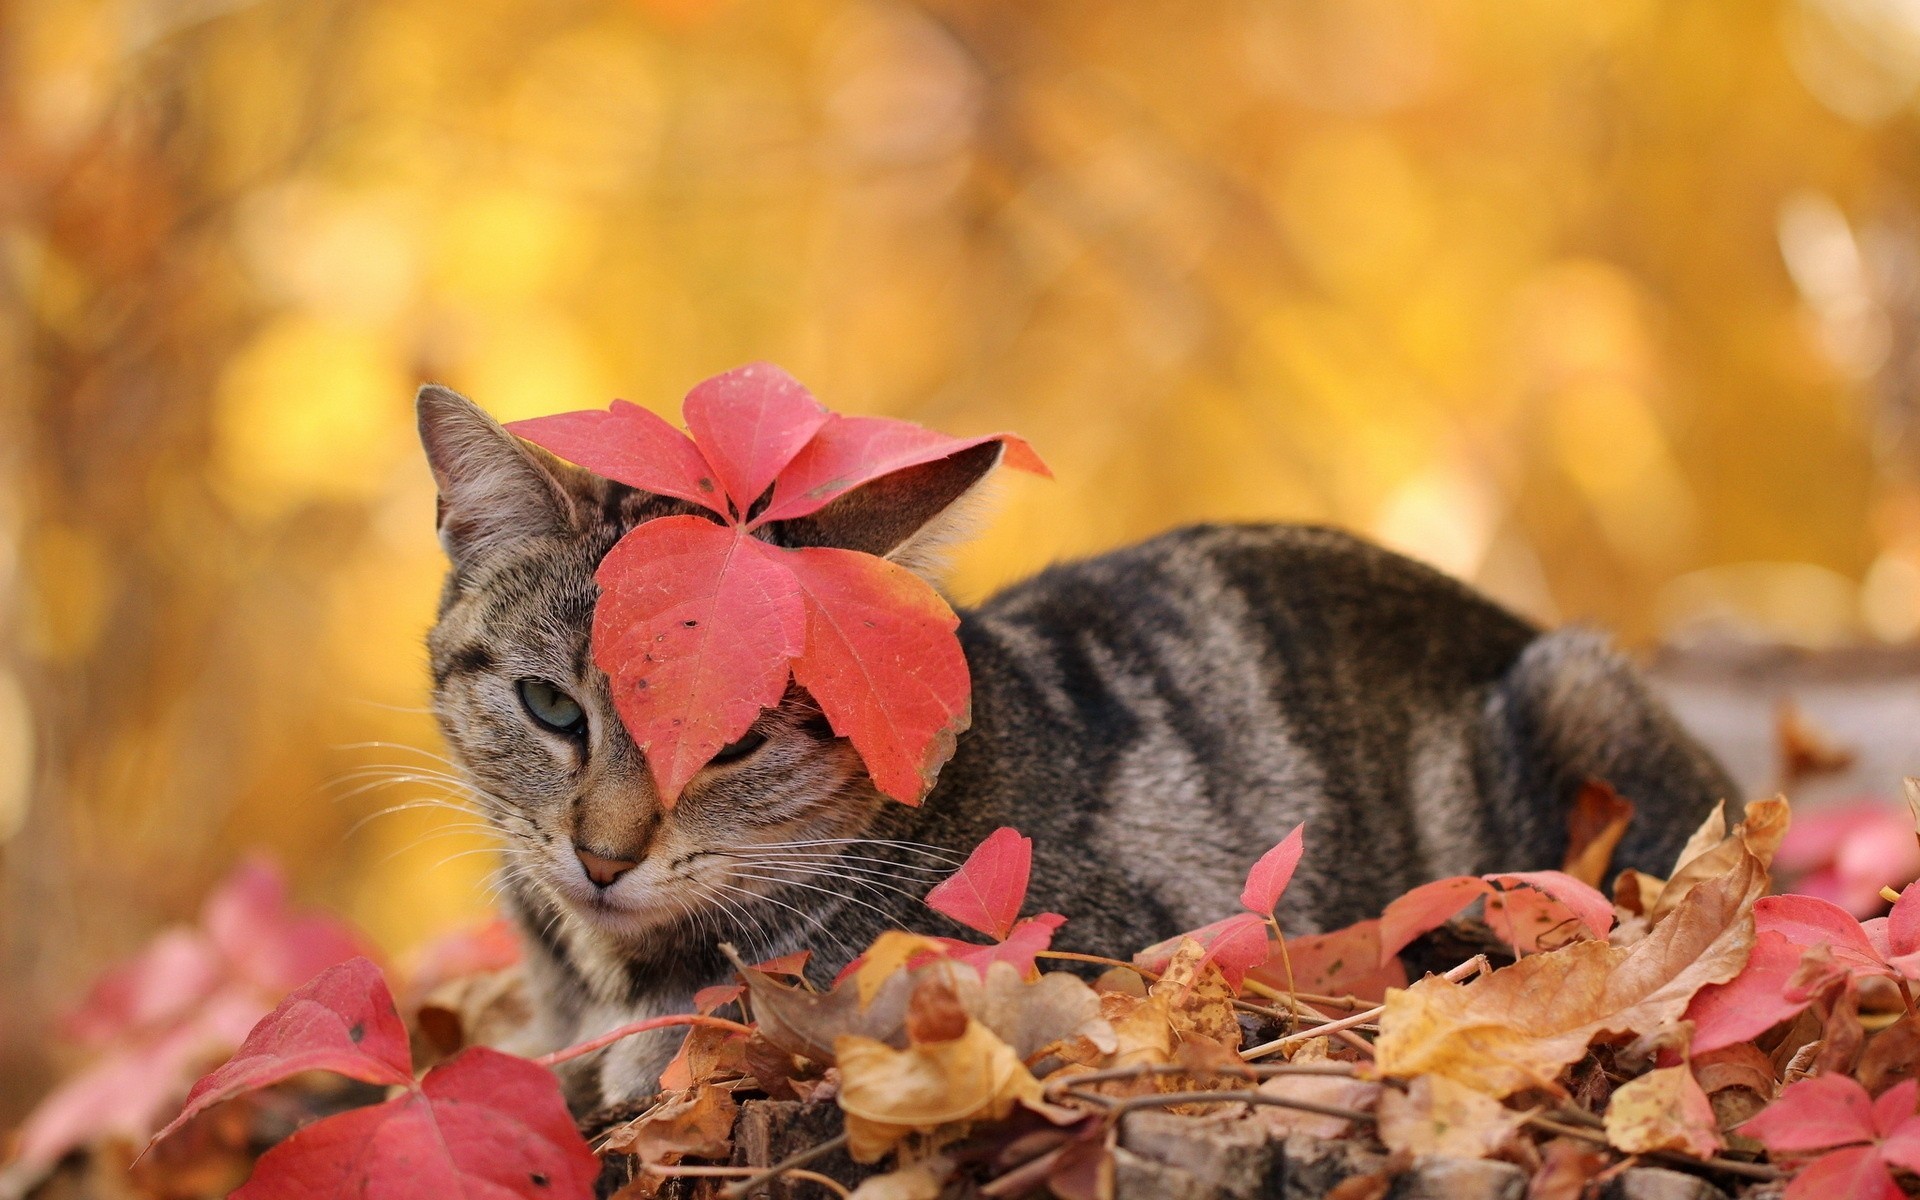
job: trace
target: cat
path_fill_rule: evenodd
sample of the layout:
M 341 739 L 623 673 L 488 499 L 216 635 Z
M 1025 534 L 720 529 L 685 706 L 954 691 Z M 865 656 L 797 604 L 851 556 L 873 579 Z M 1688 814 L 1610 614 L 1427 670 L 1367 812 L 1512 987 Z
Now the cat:
M 1116 957 L 1235 912 L 1247 866 L 1298 822 L 1306 822 L 1307 852 L 1278 913 L 1290 935 L 1325 930 L 1377 915 L 1386 900 L 1435 877 L 1560 866 L 1572 799 L 1587 779 L 1605 779 L 1639 807 L 1613 862 L 1665 875 L 1689 833 L 1734 786 L 1600 634 L 1576 629 L 1545 633 L 1439 572 L 1330 527 L 1194 525 L 1085 561 L 1056 565 L 962 613 L 959 634 L 973 680 L 972 725 L 919 808 L 881 798 L 852 750 L 797 687 L 703 770 L 670 811 L 656 803 L 644 758 L 618 719 L 588 646 L 598 560 L 634 524 L 694 507 L 599 478 L 516 438 L 465 397 L 428 385 L 416 400 L 422 441 L 439 491 L 438 532 L 451 564 L 429 641 L 435 716 L 478 804 L 506 840 L 503 898 L 524 934 L 535 1013 L 527 1048 L 549 1050 L 649 1015 L 689 1011 L 696 990 L 729 977 L 723 941 L 755 960 L 807 948 L 826 978 L 888 926 L 964 935 L 920 899 L 994 828 L 1011 825 L 1034 840 L 1029 911 L 1067 914 L 1057 947 Z M 834 545 L 887 555 L 924 573 L 1001 453 L 992 443 L 884 479 L 805 519 L 774 524 L 764 536 L 781 545 Z M 646 1096 L 682 1036 L 673 1030 L 623 1039 L 569 1079 L 578 1108 Z

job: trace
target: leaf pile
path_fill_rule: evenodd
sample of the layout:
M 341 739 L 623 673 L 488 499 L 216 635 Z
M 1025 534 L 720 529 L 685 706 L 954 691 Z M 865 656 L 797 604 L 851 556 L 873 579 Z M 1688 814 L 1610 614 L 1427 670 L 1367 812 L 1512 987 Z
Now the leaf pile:
M 197 1083 L 148 1160 L 206 1144 L 237 1111 L 257 1119 L 340 1077 L 379 1087 L 302 1124 L 256 1159 L 239 1197 L 490 1195 L 557 1198 L 741 1195 L 772 1180 L 841 1191 L 870 1200 L 980 1194 L 1090 1200 L 1116 1195 L 1116 1146 L 1127 1114 L 1150 1108 L 1205 1120 L 1194 1127 L 1351 1141 L 1386 1156 L 1376 1191 L 1413 1160 L 1493 1158 L 1519 1167 L 1541 1200 L 1597 1195 L 1616 1174 L 1643 1161 L 1692 1172 L 1730 1191 L 1783 1179 L 1788 1200 L 1902 1196 L 1920 1167 L 1919 1023 L 1910 994 L 1920 975 L 1920 883 L 1900 894 L 1888 915 L 1863 922 L 1819 897 L 1766 895 L 1772 858 L 1789 826 L 1784 799 L 1750 803 L 1736 824 L 1716 811 L 1663 879 L 1622 871 L 1609 898 L 1597 889 L 1632 807 L 1599 787 L 1581 798 L 1564 870 L 1443 879 L 1392 902 L 1379 918 L 1325 934 L 1287 938 L 1273 915 L 1310 843 L 1299 828 L 1250 865 L 1243 910 L 1119 962 L 1051 950 L 1061 914 L 1023 915 L 1033 844 L 1011 829 L 996 831 L 926 901 L 988 942 L 885 932 L 828 987 L 809 980 L 805 955 L 736 968 L 736 980 L 701 992 L 693 1013 L 653 1018 L 531 1061 L 469 1041 L 515 1037 L 525 1012 L 487 933 L 430 954 L 403 1018 L 379 969 L 363 957 L 329 966 L 257 1023 L 232 1058 Z M 573 1126 L 552 1067 L 587 1057 L 624 1036 L 669 1025 L 689 1029 L 656 1097 L 597 1127 L 592 1146 Z M 735 1137 L 756 1096 L 836 1109 L 843 1132 L 790 1161 L 746 1163 Z M 1396 951 L 1441 926 L 1450 938 L 1488 947 L 1452 971 L 1407 983 Z M 95 1024 L 165 997 L 134 966 L 110 978 L 83 1012 Z M 179 1167 L 147 1195 L 185 1195 Z M 843 1151 L 835 1183 L 820 1152 Z

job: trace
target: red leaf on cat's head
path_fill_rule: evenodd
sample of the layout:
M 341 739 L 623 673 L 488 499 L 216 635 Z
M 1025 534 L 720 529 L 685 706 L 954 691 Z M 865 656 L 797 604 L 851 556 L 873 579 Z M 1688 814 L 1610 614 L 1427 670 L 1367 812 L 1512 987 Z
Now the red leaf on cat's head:
M 1032 842 L 1010 827 L 1001 827 L 978 845 L 959 870 L 937 885 L 924 898 L 928 906 L 958 922 L 1001 941 L 1007 940 L 1018 918 L 1030 879 Z
M 1281 896 L 1289 884 L 1302 857 L 1304 848 L 1304 823 L 1296 826 L 1277 844 L 1259 859 L 1249 872 L 1240 901 L 1249 911 L 1271 917 Z
M 728 515 L 727 501 L 716 472 L 690 438 L 651 411 L 623 400 L 615 400 L 608 411 L 583 410 L 511 422 L 505 426 L 509 431 L 595 473 L 642 490 L 692 501 L 724 517 Z
M 692 439 L 643 409 L 619 402 L 607 413 L 571 413 L 514 423 L 507 428 L 558 455 L 634 487 L 699 503 L 724 522 L 686 516 L 657 517 L 633 529 L 605 556 L 595 576 L 601 590 L 592 633 L 594 661 L 610 678 L 616 710 L 646 756 L 662 806 L 669 807 L 719 749 L 746 732 L 759 711 L 779 703 L 790 675 L 813 696 L 836 733 L 849 739 L 879 791 L 911 805 L 925 795 L 970 719 L 970 681 L 951 609 L 925 581 L 875 555 L 830 547 L 785 550 L 750 535 L 767 523 L 811 514 L 856 487 L 991 442 L 1001 443 L 1010 464 L 1046 473 L 1029 446 L 1008 434 L 956 440 L 902 421 L 830 415 L 791 376 L 768 364 L 754 364 L 706 381 L 689 393 L 684 410 Z M 764 513 L 752 510 L 763 495 L 770 496 Z
M 943 459 L 988 442 L 997 441 L 1004 445 L 1004 465 L 1048 477 L 1052 474 L 1025 440 L 1007 433 L 970 438 L 953 438 L 910 422 L 881 417 L 844 417 L 834 414 L 781 474 L 771 502 L 760 522 L 797 518 L 814 513 L 845 493 L 888 474 Z
M 368 1083 L 409 1085 L 412 1080 L 408 1034 L 378 967 L 363 957 L 333 967 L 293 992 L 256 1025 L 230 1060 L 195 1084 L 181 1113 L 154 1138 L 164 1138 L 198 1113 L 219 1102 L 309 1071 L 326 1070 Z
M 779 550 L 732 528 L 689 515 L 649 521 L 634 529 L 604 557 L 596 576 L 603 592 L 595 610 L 592 640 L 595 662 L 608 675 L 616 710 L 646 757 L 662 804 L 671 808 L 685 786 L 721 747 L 743 735 L 763 709 L 777 705 L 784 693 L 792 659 L 805 648 L 806 609 Z
M 590 1200 L 601 1165 L 575 1127 L 552 1073 L 530 1061 L 477 1046 L 432 1069 L 417 1087 L 381 1104 L 351 1110 L 304 1127 L 266 1153 L 234 1200 L 274 1200 L 281 1197 L 376 1196 L 400 1200 L 437 1200 L 452 1196 L 518 1197 L 524 1200 Z
M 682 412 L 697 446 L 719 475 L 738 515 L 745 519 L 752 505 L 829 419 L 830 415 L 792 375 L 769 363 L 753 363 L 704 381 L 687 394 Z

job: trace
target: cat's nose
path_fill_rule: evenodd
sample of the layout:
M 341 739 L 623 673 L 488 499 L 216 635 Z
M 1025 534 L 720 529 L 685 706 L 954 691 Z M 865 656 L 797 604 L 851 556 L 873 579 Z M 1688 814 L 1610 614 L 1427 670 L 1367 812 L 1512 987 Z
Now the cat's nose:
M 636 861 L 604 857 L 576 844 L 576 855 L 592 882 L 602 888 L 611 886 L 622 876 L 638 865 Z

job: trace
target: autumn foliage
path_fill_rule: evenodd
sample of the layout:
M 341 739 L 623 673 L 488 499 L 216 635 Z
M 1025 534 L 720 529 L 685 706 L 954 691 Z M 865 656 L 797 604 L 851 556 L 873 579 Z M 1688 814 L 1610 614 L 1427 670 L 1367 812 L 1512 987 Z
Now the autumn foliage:
M 1286 938 L 1275 914 L 1310 842 L 1299 828 L 1250 864 L 1242 911 L 1122 962 L 1052 952 L 1061 914 L 1023 915 L 1033 843 L 1001 828 L 926 896 L 928 907 L 991 940 L 982 942 L 887 931 L 825 991 L 808 979 L 806 955 L 738 968 L 736 980 L 701 992 L 691 1013 L 651 1019 L 535 1060 L 464 1042 L 513 1029 L 513 979 L 485 934 L 459 936 L 427 961 L 432 993 L 411 989 L 404 1016 L 381 972 L 336 924 L 287 912 L 270 871 L 250 865 L 210 903 L 204 929 L 171 933 L 104 981 L 75 1019 L 77 1029 L 146 1038 L 101 1060 L 148 1070 L 147 1098 L 185 1090 L 168 1038 L 233 1003 L 234 973 L 250 971 L 247 996 L 287 975 L 260 974 L 259 963 L 328 965 L 258 1020 L 226 1063 L 197 1081 L 145 1160 L 164 1159 L 176 1141 L 204 1148 L 210 1121 L 266 1113 L 324 1072 L 385 1089 L 295 1129 L 255 1161 L 240 1197 L 477 1194 L 585 1199 L 611 1162 L 629 1198 L 651 1197 L 676 1176 L 713 1188 L 782 1173 L 809 1178 L 803 1163 L 729 1166 L 741 1107 L 757 1095 L 838 1107 L 850 1161 L 882 1170 L 861 1196 L 936 1195 L 969 1179 L 997 1195 L 1112 1196 L 1115 1122 L 1141 1106 L 1252 1123 L 1267 1133 L 1349 1138 L 1405 1155 L 1502 1159 L 1534 1174 L 1534 1195 L 1568 1197 L 1638 1161 L 1682 1168 L 1732 1189 L 1784 1177 L 1789 1200 L 1898 1197 L 1920 1167 L 1915 1081 L 1920 1029 L 1909 986 L 1920 974 L 1920 883 L 1906 888 L 1886 916 L 1862 922 L 1821 898 L 1767 894 L 1770 861 L 1788 826 L 1787 802 L 1774 798 L 1707 821 L 1664 880 L 1623 872 L 1607 899 L 1589 845 L 1617 837 L 1631 806 L 1576 831 L 1566 870 L 1440 880 L 1392 902 L 1379 919 L 1323 934 Z M 656 1099 L 586 1141 L 567 1113 L 555 1069 L 636 1031 L 685 1025 L 689 1029 Z M 97 1068 L 48 1101 L 22 1148 L 41 1170 L 98 1134 L 56 1120 L 111 1087 Z M 1395 951 L 1434 930 L 1485 948 L 1456 969 L 1406 984 Z M 190 945 L 213 969 L 189 996 L 172 993 L 154 964 Z M 223 932 L 244 926 L 257 935 L 253 967 L 218 958 Z M 118 1130 L 144 1136 L 162 1112 L 151 1102 Z

